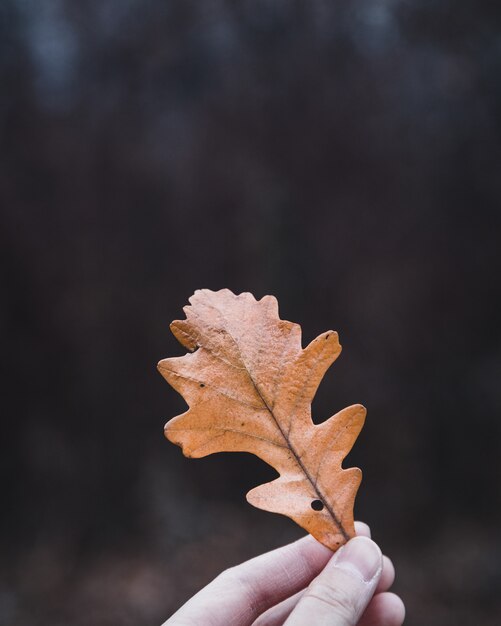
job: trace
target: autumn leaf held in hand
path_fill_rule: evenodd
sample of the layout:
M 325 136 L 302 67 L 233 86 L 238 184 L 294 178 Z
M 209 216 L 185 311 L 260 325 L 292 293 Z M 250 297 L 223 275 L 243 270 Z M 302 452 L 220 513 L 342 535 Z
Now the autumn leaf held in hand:
M 251 293 L 236 295 L 226 289 L 215 292 L 206 289 L 196 291 L 185 308 L 186 319 L 172 322 L 171 331 L 191 353 L 184 356 L 164 359 L 158 365 L 161 374 L 186 400 L 190 410 L 168 421 L 164 434 L 172 442 L 180 446 L 186 456 L 196 458 L 223 451 L 241 451 L 253 453 L 277 470 L 278 479 L 252 489 L 246 499 L 256 507 L 288 516 L 333 551 L 355 534 L 353 516 L 354 499 L 361 480 L 361 471 L 357 468 L 342 469 L 341 463 L 352 447 L 364 423 L 365 409 L 360 404 L 345 408 L 320 425 L 315 425 L 311 418 L 311 402 L 326 371 L 342 351 L 335 331 L 324 333 L 302 349 L 300 325 L 279 319 L 277 299 L 267 295 L 257 302 Z

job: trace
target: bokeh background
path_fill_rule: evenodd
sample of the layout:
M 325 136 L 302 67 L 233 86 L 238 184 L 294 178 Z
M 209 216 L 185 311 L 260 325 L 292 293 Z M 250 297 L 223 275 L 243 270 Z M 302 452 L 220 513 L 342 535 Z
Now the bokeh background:
M 1 0 L 0 9 L 0 246 L 2 354 L 0 569 L 0 624 L 8 626 L 159 625 L 175 608 L 222 569 L 301 535 L 289 519 L 256 510 L 246 503 L 244 493 L 274 473 L 251 455 L 225 454 L 190 462 L 162 438 L 164 421 L 185 409 L 183 401 L 155 372 L 158 359 L 184 353 L 167 328 L 197 287 L 277 295 L 283 317 L 302 324 L 305 342 L 331 327 L 339 331 L 344 351 L 323 382 L 313 406 L 317 421 L 356 401 L 368 406 L 368 421 L 347 462 L 363 467 L 364 478 L 356 505 L 356 516 L 367 521 L 398 569 L 396 588 L 408 605 L 407 625 L 498 625 L 501 612 L 501 430 L 500 295 L 501 101 L 501 9 L 489 0 L 307 0 L 43 0 Z

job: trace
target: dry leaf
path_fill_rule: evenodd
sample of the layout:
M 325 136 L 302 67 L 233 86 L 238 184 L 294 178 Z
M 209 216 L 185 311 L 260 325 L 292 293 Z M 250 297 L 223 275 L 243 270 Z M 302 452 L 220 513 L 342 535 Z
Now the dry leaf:
M 277 470 L 279 478 L 253 489 L 247 495 L 247 500 L 256 507 L 289 516 L 322 543 L 334 550 L 354 535 L 353 507 L 355 496 L 361 480 L 361 472 L 358 468 L 342 469 L 340 464 L 350 450 L 364 423 L 365 409 L 360 404 L 345 408 L 320 425 L 313 424 L 311 417 L 311 402 L 326 371 L 342 351 L 336 332 L 326 331 L 302 350 L 300 325 L 279 319 L 277 299 L 267 295 L 257 302 L 251 293 L 236 295 L 226 289 L 216 292 L 204 289 L 196 291 L 185 308 L 186 319 L 171 323 L 172 334 L 193 354 L 161 360 L 158 367 L 162 375 L 184 398 L 190 407 L 187 412 L 172 419 L 165 425 L 165 435 L 172 442 L 180 446 L 187 457 L 201 457 L 221 451 L 243 451 L 253 453 Z

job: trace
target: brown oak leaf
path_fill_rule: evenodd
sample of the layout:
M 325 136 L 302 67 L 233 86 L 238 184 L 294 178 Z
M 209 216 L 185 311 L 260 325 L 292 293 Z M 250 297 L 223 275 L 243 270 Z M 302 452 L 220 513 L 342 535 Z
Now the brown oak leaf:
M 353 516 L 354 499 L 361 480 L 361 472 L 358 468 L 342 469 L 341 465 L 363 426 L 366 411 L 362 405 L 349 406 L 317 426 L 311 420 L 311 402 L 326 371 L 342 351 L 335 331 L 324 332 L 303 349 L 300 325 L 279 319 L 277 299 L 268 295 L 257 301 L 251 293 L 236 295 L 226 288 L 216 292 L 204 289 L 196 291 L 185 308 L 186 319 L 172 322 L 171 330 L 182 345 L 193 353 L 184 356 L 164 359 L 157 364 L 161 374 L 186 400 L 190 410 L 168 421 L 164 434 L 172 442 L 180 446 L 187 457 L 201 457 L 221 451 L 242 451 L 255 454 L 278 471 L 279 478 L 250 490 L 246 499 L 256 507 L 289 516 L 323 544 L 334 550 L 355 534 Z

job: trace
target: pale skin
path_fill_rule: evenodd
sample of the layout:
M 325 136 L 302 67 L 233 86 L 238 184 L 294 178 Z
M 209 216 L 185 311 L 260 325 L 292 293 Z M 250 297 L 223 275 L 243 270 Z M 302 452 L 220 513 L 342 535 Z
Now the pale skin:
M 395 578 L 395 571 L 391 560 L 382 554 L 378 546 L 371 540 L 369 527 L 361 522 L 356 522 L 356 536 L 334 554 L 310 536 L 252 559 L 225 571 L 192 598 L 165 622 L 164 626 L 402 626 L 406 614 L 402 600 L 389 590 Z

